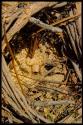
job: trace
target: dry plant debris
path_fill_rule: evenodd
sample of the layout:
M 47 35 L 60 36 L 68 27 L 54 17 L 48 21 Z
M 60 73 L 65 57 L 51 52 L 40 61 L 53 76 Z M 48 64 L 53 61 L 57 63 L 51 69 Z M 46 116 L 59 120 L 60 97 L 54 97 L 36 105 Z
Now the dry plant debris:
M 21 81 L 22 87 L 24 90 L 26 98 L 29 103 L 33 109 L 34 109 L 46 118 L 54 122 L 56 122 L 62 117 L 64 117 L 63 113 L 66 109 L 67 114 L 66 115 L 70 113 L 73 108 L 74 110 L 75 103 L 76 101 L 72 95 L 67 92 L 71 90 L 69 88 L 65 82 L 65 78 L 67 75 L 67 73 L 68 71 L 66 66 L 63 62 L 61 65 L 60 60 L 57 55 L 53 54 L 53 51 L 49 49 L 50 53 L 49 55 L 46 53 L 47 49 L 45 45 L 40 44 L 38 49 L 35 52 L 33 58 L 27 57 L 27 53 L 25 49 L 21 49 L 23 50 L 15 56 L 16 60 L 19 61 L 14 63 L 17 70 L 20 81 Z M 9 64 L 11 75 L 12 73 L 12 80 L 16 82 L 16 86 L 19 90 L 19 85 L 18 85 L 14 70 L 11 65 L 11 63 Z M 49 64 L 53 64 L 54 69 L 50 74 L 46 75 L 48 72 L 45 67 L 45 64 L 48 64 L 49 61 Z M 75 73 L 72 73 L 71 78 L 75 85 L 77 79 L 76 76 L 74 78 Z M 55 62 L 58 62 L 56 65 Z M 73 115 L 72 118 L 74 121 Z M 18 63 L 19 62 L 20 66 Z M 70 108 L 67 108 L 68 107 Z
M 64 39 L 62 39 L 61 33 L 55 33 L 42 29 L 38 29 L 35 34 L 34 30 L 33 32 L 30 37 L 32 37 L 27 41 L 30 43 L 28 46 L 24 45 L 23 40 L 18 36 L 21 42 L 17 41 L 17 45 L 16 44 L 13 48 L 10 42 L 9 44 L 10 48 L 12 48 L 13 52 L 14 59 L 13 62 L 16 69 L 16 72 L 15 71 L 14 67 L 13 67 L 11 59 L 8 63 L 8 67 L 10 71 L 12 80 L 15 84 L 15 87 L 21 92 L 20 86 L 19 85 L 17 81 L 16 73 L 17 71 L 17 75 L 20 81 L 21 86 L 23 90 L 23 93 L 30 107 L 36 111 L 36 113 L 40 113 L 40 116 L 36 118 L 32 116 L 31 111 L 27 117 L 28 112 L 23 111 L 17 103 L 19 109 L 17 109 L 20 114 L 23 115 L 28 118 L 30 117 L 34 123 L 41 123 L 41 118 L 45 122 L 50 123 L 48 122 L 57 123 L 82 123 L 81 93 L 82 89 L 80 83 L 81 78 L 81 74 L 79 68 L 79 66 L 74 64 L 72 60 L 72 62 L 77 71 L 72 67 L 73 68 L 69 68 L 68 65 L 69 64 L 68 59 L 70 59 L 70 55 L 68 58 L 63 52 L 63 48 L 61 48 L 62 40 L 64 41 Z M 2 19 L 6 21 L 6 26 L 10 21 L 11 23 L 11 15 L 15 13 L 18 9 L 18 7 L 20 11 L 16 14 L 18 15 L 23 11 L 26 6 L 29 6 L 35 2 L 14 2 L 14 5 L 10 2 L 3 2 L 2 14 L 4 15 Z M 12 115 L 11 111 L 7 108 L 6 97 L 10 100 L 10 103 L 12 101 L 12 105 L 15 106 L 16 104 L 8 97 L 9 96 L 4 93 L 6 89 L 4 85 L 3 94 L 2 119 L 3 124 L 4 123 L 23 123 L 23 121 L 29 122 L 27 120 L 22 117 L 22 121 L 14 116 Z M 56 13 L 56 15 L 54 15 L 54 10 L 51 15 L 57 17 L 53 19 L 53 17 L 49 16 L 49 10 L 48 12 L 46 8 L 46 14 L 43 9 L 42 11 L 46 15 L 48 20 L 44 20 L 42 24 L 46 23 L 47 26 L 52 23 L 52 27 L 55 24 L 59 24 L 55 21 L 62 19 L 64 22 L 64 17 L 65 15 L 65 19 L 69 19 L 71 17 L 66 17 L 65 13 L 61 11 L 61 16 L 57 8 Z M 68 40 L 69 45 L 65 47 L 69 47 L 68 49 L 72 50 L 71 48 L 73 48 L 72 56 L 74 54 L 75 54 L 77 59 L 79 55 L 77 52 L 77 47 L 76 49 L 77 46 L 79 51 L 81 54 L 81 50 L 78 43 L 76 47 L 72 39 L 71 45 Z M 66 28 L 70 28 L 69 32 L 68 32 L 69 38 L 71 35 L 73 39 L 75 38 L 74 34 L 70 33 L 71 29 L 71 25 L 66 26 L 67 24 L 63 22 L 62 23 Z M 6 48 L 3 53 L 6 57 L 7 52 L 9 51 L 7 47 Z M 41 20 L 42 14 L 41 12 L 38 18 L 40 23 L 42 23 Z M 63 2 L 62 6 L 64 6 L 68 3 L 64 2 Z M 53 6 L 56 8 L 61 7 L 60 5 L 56 6 Z M 30 19 L 35 19 L 36 15 Z M 18 45 L 18 43 L 20 47 L 14 48 Z M 57 44 L 53 44 L 55 39 L 56 43 Z M 15 10 L 13 11 L 11 10 L 13 9 Z M 68 9 L 67 7 L 64 8 Z M 79 39 L 78 37 L 76 40 Z M 9 9 L 6 8 L 9 7 Z M 9 26 L 6 27 L 9 28 Z M 57 51 L 60 50 L 60 52 Z M 4 12 L 7 11 L 6 13 Z M 17 50 L 18 52 L 15 51 Z M 20 111 L 18 110 L 21 109 Z

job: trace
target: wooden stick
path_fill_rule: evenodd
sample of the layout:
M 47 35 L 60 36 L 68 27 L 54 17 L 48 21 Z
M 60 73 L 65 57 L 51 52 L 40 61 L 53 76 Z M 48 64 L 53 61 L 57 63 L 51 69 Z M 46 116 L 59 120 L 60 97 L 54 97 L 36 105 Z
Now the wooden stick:
M 14 62 L 14 56 L 11 48 L 7 39 L 5 28 L 5 23 L 4 25 L 4 34 L 5 32 L 4 38 L 7 45 L 9 49 L 12 59 L 12 63 L 16 76 L 18 83 L 21 89 L 22 93 L 24 93 L 23 90 L 22 85 L 21 87 L 21 83 L 16 70 Z
M 73 21 L 72 23 L 68 23 L 69 30 L 73 40 L 75 41 L 75 34 L 73 26 L 72 27 L 73 23 L 72 25 Z
M 35 106 L 41 106 L 39 107 L 43 106 L 42 107 L 53 105 L 60 105 L 69 103 L 70 104 L 74 104 L 74 102 L 73 101 L 65 100 L 61 100 L 57 101 L 34 101 L 33 104 Z
M 80 35 L 79 23 L 80 23 L 79 20 L 75 20 L 76 29 L 79 37 Z M 75 15 L 76 13 L 78 13 L 78 11 L 77 8 L 74 8 L 72 9 L 72 13 Z M 76 7 L 76 4 L 75 4 Z M 81 6 L 80 7 L 81 7 Z M 79 10 L 80 11 L 80 10 Z M 80 12 L 81 13 L 81 12 Z
M 72 38 L 70 33 L 69 28 L 70 27 L 66 26 L 67 31 L 70 38 L 71 44 L 77 57 L 78 57 L 78 53 L 76 48 L 75 43 Z
M 56 3 L 58 4 L 52 7 L 56 9 L 57 8 L 63 7 L 67 5 L 67 2 L 59 2 L 61 3 Z
M 77 44 L 79 51 L 79 52 L 82 56 L 82 52 L 80 46 L 80 42 L 81 38 L 80 40 L 81 36 L 78 36 L 75 23 L 73 23 L 74 30 L 75 36 L 75 40 Z
M 68 95 L 68 92 L 63 92 L 63 90 L 59 88 L 51 88 L 40 85 L 39 85 L 35 87 L 39 90 L 42 90 L 51 91 L 55 92 L 56 91 L 61 93 L 64 94 Z
M 79 80 L 82 81 L 82 74 L 79 68 L 79 65 L 78 65 L 74 62 L 71 60 L 72 63 L 76 73 L 77 73 Z
M 33 17 L 32 17 L 28 20 L 31 22 L 45 29 L 50 30 L 53 32 L 58 32 L 62 33 L 62 29 L 58 27 L 54 27 L 51 25 L 46 24 L 41 21 L 40 20 Z

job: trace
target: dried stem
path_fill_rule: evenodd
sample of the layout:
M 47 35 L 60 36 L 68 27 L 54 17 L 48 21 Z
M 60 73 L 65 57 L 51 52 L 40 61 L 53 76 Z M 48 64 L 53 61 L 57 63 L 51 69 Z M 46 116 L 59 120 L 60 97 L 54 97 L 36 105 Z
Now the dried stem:
M 40 85 L 39 85 L 35 87 L 39 90 L 44 90 L 51 91 L 55 92 L 56 91 L 61 93 L 64 94 L 68 95 L 68 92 L 63 92 L 63 90 L 59 88 L 51 88 Z
M 77 57 L 78 57 L 78 53 L 76 48 L 74 40 L 73 40 L 68 26 L 66 26 L 67 31 L 70 38 L 71 44 Z
M 51 25 L 46 24 L 41 21 L 40 20 L 33 17 L 32 17 L 28 20 L 31 22 L 45 29 L 50 30 L 53 32 L 58 32 L 62 33 L 62 29 L 58 27 L 54 27 Z
M 79 80 L 82 81 L 82 76 L 81 72 L 79 68 L 79 65 L 74 62 L 71 60 L 71 61 L 76 73 L 77 73 Z
M 16 76 L 18 83 L 21 89 L 22 93 L 24 93 L 23 90 L 22 85 L 21 87 L 21 83 L 16 70 L 14 62 L 14 55 L 11 48 L 7 39 L 5 28 L 5 23 L 4 25 L 4 39 L 9 49 L 11 57 L 12 57 L 12 63 Z
M 69 103 L 70 104 L 74 104 L 74 102 L 73 101 L 65 100 L 61 100 L 57 101 L 34 101 L 33 104 L 35 106 L 41 106 L 39 107 L 44 106 L 42 107 L 53 105 L 60 105 Z

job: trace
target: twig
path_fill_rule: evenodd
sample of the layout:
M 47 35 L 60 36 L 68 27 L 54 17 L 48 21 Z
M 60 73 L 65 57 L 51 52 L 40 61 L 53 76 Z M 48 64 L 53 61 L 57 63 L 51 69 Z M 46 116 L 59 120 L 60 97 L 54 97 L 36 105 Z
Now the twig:
M 9 113 L 11 113 L 10 110 L 2 105 L 1 108 Z
M 76 73 L 77 73 L 78 76 L 80 81 L 82 81 L 82 74 L 79 68 L 79 65 L 78 65 L 74 62 L 71 60 L 70 60 L 72 63 Z
M 14 62 L 14 56 L 11 48 L 7 39 L 5 28 L 5 23 L 4 25 L 4 38 L 7 45 L 9 49 L 9 51 L 11 55 L 12 59 L 12 63 L 16 76 L 18 83 L 21 89 L 22 93 L 24 93 L 23 90 L 22 85 L 21 87 L 21 83 L 16 70 Z
M 66 121 L 70 116 L 71 115 L 67 115 L 66 117 L 57 122 L 58 123 L 65 123 L 65 119 Z
M 73 24 L 74 31 L 75 35 L 75 39 L 79 50 L 79 52 L 82 56 L 82 52 L 80 46 L 80 41 L 83 41 L 79 38 L 81 38 L 81 36 L 78 36 L 76 29 L 76 26 L 74 22 Z
M 69 69 L 67 76 L 66 77 L 66 81 L 65 79 L 64 84 L 67 84 L 68 79 L 71 71 Z
M 6 32 L 8 32 L 10 26 L 13 22 L 15 20 L 19 17 L 17 16 L 20 16 L 22 12 L 22 10 L 19 11 L 17 11 L 14 15 L 13 13 L 13 18 L 12 16 L 6 28 Z
M 73 40 L 75 41 L 75 32 L 74 31 L 73 24 L 69 23 L 68 26 L 69 30 Z M 73 23 L 73 22 L 72 21 L 72 23 Z
M 56 9 L 57 8 L 63 7 L 67 5 L 67 2 L 61 2 L 56 5 L 52 7 Z
M 44 106 L 42 107 L 53 105 L 60 105 L 69 103 L 70 104 L 74 104 L 74 102 L 73 101 L 65 100 L 62 100 L 58 101 L 34 101 L 32 104 L 35 106 L 41 106 L 39 107 Z
M 69 29 L 69 28 L 70 27 L 66 26 L 67 31 L 70 38 L 71 44 L 77 57 L 78 57 L 78 53 L 76 48 L 75 43 L 71 36 Z
M 46 24 L 41 21 L 40 20 L 33 17 L 32 17 L 28 20 L 31 22 L 45 29 L 50 30 L 53 32 L 58 32 L 62 33 L 62 29 L 58 27 L 54 27 L 51 25 Z
M 80 32 L 78 20 L 75 20 L 75 24 L 78 35 L 79 36 L 80 36 Z M 76 13 L 78 13 L 77 9 L 73 8 L 72 11 L 72 12 L 75 16 Z
M 22 117 L 21 119 L 16 118 L 13 114 L 12 119 L 13 119 L 13 123 L 25 123 L 22 121 Z
M 68 92 L 63 92 L 63 90 L 59 88 L 51 88 L 40 85 L 39 85 L 35 87 L 39 90 L 42 90 L 51 91 L 55 92 L 56 91 L 61 93 L 64 94 L 68 95 Z

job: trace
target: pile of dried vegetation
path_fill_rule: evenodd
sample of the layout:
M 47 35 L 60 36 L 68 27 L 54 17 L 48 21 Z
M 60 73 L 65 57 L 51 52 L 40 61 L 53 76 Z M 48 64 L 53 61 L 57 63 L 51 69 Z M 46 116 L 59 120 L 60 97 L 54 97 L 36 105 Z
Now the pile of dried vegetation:
M 82 65 L 81 61 L 82 57 L 82 48 L 81 31 L 81 27 L 80 23 L 81 15 L 79 7 L 82 3 L 70 2 L 2 2 L 2 123 L 82 123 Z

